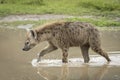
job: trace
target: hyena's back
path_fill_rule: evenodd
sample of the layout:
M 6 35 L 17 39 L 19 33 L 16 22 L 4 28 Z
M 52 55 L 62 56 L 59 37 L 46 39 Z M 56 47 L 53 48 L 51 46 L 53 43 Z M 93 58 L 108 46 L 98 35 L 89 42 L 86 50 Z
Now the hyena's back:
M 95 44 L 99 46 L 100 45 L 99 32 L 99 31 L 90 24 L 83 22 L 63 22 L 60 24 L 59 22 L 58 24 L 56 23 L 55 22 L 56 26 L 53 26 L 52 30 L 53 36 L 54 38 L 52 42 L 54 43 L 56 42 L 57 44 L 56 45 L 60 47 L 66 47 L 79 46 L 83 45 L 88 44 L 94 47 Z

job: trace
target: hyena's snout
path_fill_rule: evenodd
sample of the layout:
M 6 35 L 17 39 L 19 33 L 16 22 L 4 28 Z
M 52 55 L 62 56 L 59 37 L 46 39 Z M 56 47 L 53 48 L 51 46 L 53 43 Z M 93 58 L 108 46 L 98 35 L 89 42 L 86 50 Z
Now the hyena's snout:
M 27 51 L 31 49 L 28 45 L 25 45 L 22 50 L 25 51 Z
M 30 50 L 30 48 L 25 47 L 21 50 L 26 51 Z
M 30 42 L 26 42 L 23 49 L 21 50 L 26 51 L 27 51 L 33 48 L 36 44 L 30 44 Z

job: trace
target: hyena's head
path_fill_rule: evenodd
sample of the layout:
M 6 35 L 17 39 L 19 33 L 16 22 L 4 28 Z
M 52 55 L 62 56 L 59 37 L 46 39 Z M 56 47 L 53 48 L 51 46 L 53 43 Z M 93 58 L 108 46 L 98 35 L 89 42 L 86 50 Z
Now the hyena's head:
M 27 51 L 31 49 L 37 44 L 38 44 L 37 35 L 36 31 L 34 30 L 27 30 L 27 38 L 25 42 L 25 44 L 23 50 L 23 51 Z

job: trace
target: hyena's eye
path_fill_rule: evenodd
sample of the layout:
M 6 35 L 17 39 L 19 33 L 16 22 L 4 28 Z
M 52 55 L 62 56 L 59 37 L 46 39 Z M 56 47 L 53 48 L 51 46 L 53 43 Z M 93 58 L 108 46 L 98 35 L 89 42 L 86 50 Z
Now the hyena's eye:
M 28 44 L 29 44 L 29 42 L 25 43 Z
M 30 42 L 26 42 L 26 45 L 30 44 L 28 43 Z

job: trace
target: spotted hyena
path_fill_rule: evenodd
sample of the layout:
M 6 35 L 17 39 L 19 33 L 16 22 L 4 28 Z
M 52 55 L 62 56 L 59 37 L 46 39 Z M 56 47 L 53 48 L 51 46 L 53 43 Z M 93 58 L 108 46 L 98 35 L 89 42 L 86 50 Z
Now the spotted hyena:
M 91 46 L 91 49 L 105 58 L 108 62 L 111 61 L 110 58 L 109 58 L 107 53 L 102 50 L 101 45 L 100 37 L 99 32 L 96 28 L 91 25 L 91 24 L 83 22 L 53 22 L 55 23 L 51 23 L 40 26 L 40 27 L 33 30 L 29 30 L 27 33 L 27 40 L 25 41 L 25 45 L 23 49 L 25 51 L 27 51 L 31 49 L 37 44 L 43 41 L 48 41 L 49 44 L 48 47 L 47 47 L 41 51 L 39 55 L 38 62 L 40 61 L 41 57 L 42 57 L 46 54 L 53 51 L 58 49 L 59 47 L 62 51 L 62 55 L 63 55 L 62 61 L 63 63 L 67 63 L 68 61 L 67 56 L 68 58 L 68 51 L 70 47 L 80 47 L 81 49 L 81 50 L 84 60 L 85 63 L 88 63 L 90 59 L 89 56 L 88 51 Z

